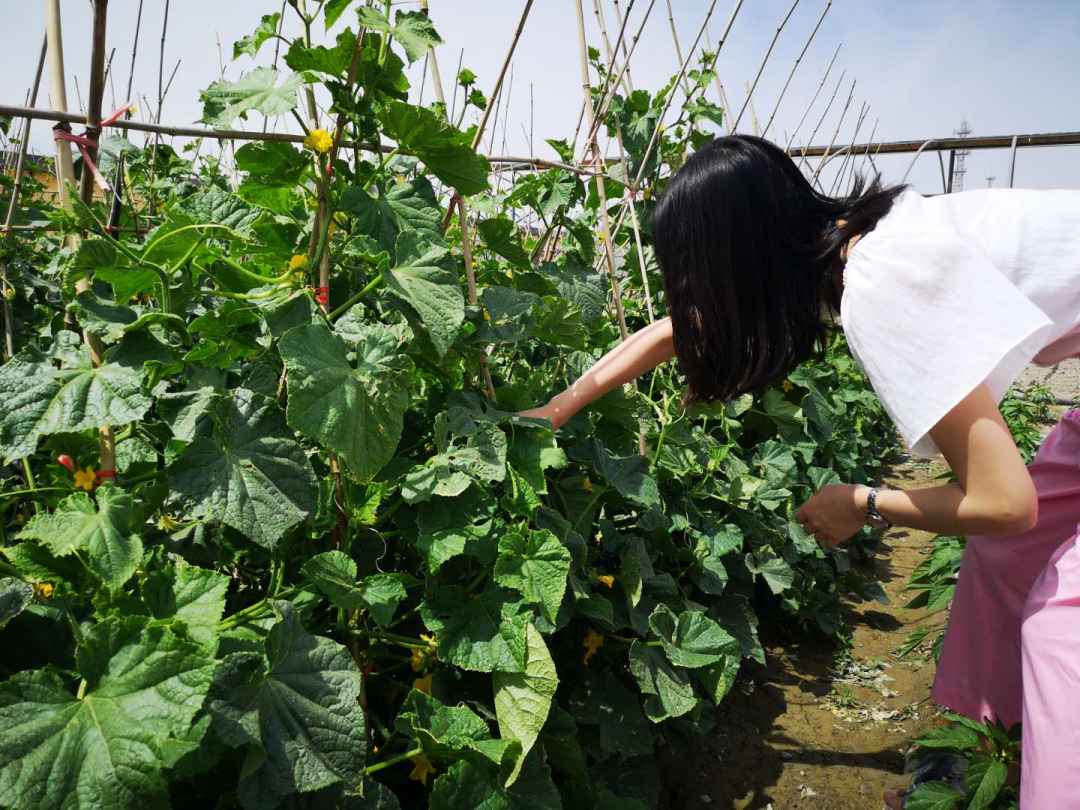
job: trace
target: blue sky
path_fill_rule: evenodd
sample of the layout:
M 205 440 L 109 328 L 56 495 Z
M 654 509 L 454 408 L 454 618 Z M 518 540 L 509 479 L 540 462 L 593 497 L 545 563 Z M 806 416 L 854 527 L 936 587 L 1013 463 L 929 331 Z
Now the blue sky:
M 850 139 L 861 101 L 871 106 L 859 139 L 865 138 L 878 118 L 877 139 L 911 139 L 950 135 L 965 117 L 976 135 L 1080 130 L 1080 99 L 1076 79 L 1076 54 L 1080 52 L 1080 3 L 1075 0 L 955 0 L 948 2 L 925 0 L 836 0 L 797 73 L 768 136 L 782 141 L 803 113 L 837 44 L 843 43 L 832 76 L 807 121 L 817 122 L 841 70 L 847 71 L 844 85 L 815 142 L 829 141 L 853 77 L 857 81 L 854 100 L 841 129 L 840 140 Z M 574 0 L 536 0 L 516 56 L 505 150 L 516 155 L 527 151 L 530 86 L 535 100 L 535 141 L 539 155 L 552 155 L 543 139 L 572 135 L 581 99 Z M 164 109 L 163 121 L 186 125 L 199 118 L 198 91 L 219 77 L 219 39 L 225 52 L 226 77 L 236 78 L 255 63 L 229 60 L 232 42 L 253 28 L 261 14 L 279 10 L 278 0 L 172 0 L 165 70 L 183 60 Z M 445 82 L 450 80 L 464 47 L 464 64 L 476 72 L 486 93 L 491 88 L 518 19 L 524 0 L 431 0 L 431 15 L 446 43 L 438 51 Z M 777 27 L 793 0 L 746 0 L 718 64 L 735 114 Z M 42 3 L 29 3 L 8 18 L 7 45 L 0 54 L 7 103 L 21 104 L 32 78 L 44 22 Z M 763 126 L 790 68 L 827 0 L 801 0 L 780 38 L 754 96 L 754 107 Z M 677 69 L 664 0 L 657 0 L 631 68 L 635 86 L 654 89 Z M 1022 150 L 1017 159 L 1016 185 L 1032 187 L 1080 187 L 1080 146 Z M 63 14 L 70 108 L 78 108 L 74 75 L 85 95 L 89 48 L 89 3 L 65 0 Z M 134 93 L 144 118 L 151 113 L 141 97 L 156 97 L 158 45 L 164 0 L 146 0 Z M 109 46 L 115 48 L 115 86 L 122 95 L 127 76 L 138 0 L 110 0 Z M 990 174 L 1002 185 L 1008 174 L 1007 151 L 975 152 L 968 160 L 968 187 L 984 187 Z M 675 15 L 684 49 L 693 40 L 710 0 L 675 0 Z M 936 156 L 925 155 L 908 178 L 923 191 L 940 190 L 940 173 Z M 887 180 L 900 180 L 911 158 L 901 156 L 878 159 Z M 735 0 L 719 0 L 711 27 L 714 38 L 722 28 Z M 585 0 L 590 43 L 599 46 L 591 0 Z M 49 150 L 47 125 L 38 123 L 34 148 Z M 610 29 L 615 28 L 610 0 L 603 0 Z M 648 5 L 648 0 L 635 0 L 635 21 Z M 501 123 L 494 151 L 503 152 Z M 38 106 L 47 106 L 48 79 Z M 418 92 L 420 65 L 413 75 Z M 739 130 L 751 130 L 746 116 Z

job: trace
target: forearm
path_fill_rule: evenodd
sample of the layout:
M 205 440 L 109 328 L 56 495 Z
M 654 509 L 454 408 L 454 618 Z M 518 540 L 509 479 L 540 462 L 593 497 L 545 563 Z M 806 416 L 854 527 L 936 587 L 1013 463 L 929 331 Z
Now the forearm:
M 643 374 L 675 356 L 672 330 L 670 319 L 664 318 L 637 332 L 603 357 L 567 389 L 553 398 L 548 406 L 557 424 L 562 424 L 581 409 L 610 391 L 635 379 Z
M 879 490 L 876 501 L 878 511 L 894 525 L 947 535 L 998 535 L 1022 532 L 1032 527 L 1031 513 L 1003 502 L 1003 499 L 992 499 L 965 492 L 960 485 L 953 483 L 928 488 L 908 490 L 894 489 Z M 856 497 L 859 506 L 865 511 L 866 492 L 861 490 Z

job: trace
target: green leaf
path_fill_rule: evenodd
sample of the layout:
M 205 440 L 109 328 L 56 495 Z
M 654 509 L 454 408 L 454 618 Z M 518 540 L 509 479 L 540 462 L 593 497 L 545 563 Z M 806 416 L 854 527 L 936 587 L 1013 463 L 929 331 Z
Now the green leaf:
M 398 101 L 391 101 L 381 110 L 380 119 L 385 135 L 396 142 L 400 151 L 418 157 L 442 181 L 452 186 L 461 194 L 467 196 L 487 190 L 490 167 L 487 158 L 476 153 L 467 135 L 447 123 L 441 116 L 430 110 Z
M 534 746 L 547 720 L 559 681 L 554 662 L 541 634 L 533 625 L 526 626 L 527 653 L 524 673 L 510 673 L 496 672 L 493 676 L 494 700 L 501 738 L 517 740 L 521 745 L 521 752 L 505 782 L 508 788 L 519 776 L 526 757 Z
M 350 66 L 356 46 L 356 36 L 349 28 L 337 35 L 335 47 L 316 46 L 308 47 L 300 37 L 294 40 L 285 56 L 286 64 L 296 72 L 317 71 L 335 78 L 344 79 Z
M 325 29 L 328 30 L 335 24 L 353 0 L 329 0 L 324 9 L 324 19 Z
M 357 583 L 357 567 L 355 561 L 341 551 L 329 551 L 314 556 L 302 566 L 302 572 L 315 586 L 337 606 L 349 610 L 368 609 L 378 624 L 385 627 L 390 624 L 397 607 L 407 596 L 405 584 L 407 577 L 403 574 L 373 574 Z
M 119 426 L 140 420 L 150 407 L 151 401 L 140 389 L 141 372 L 108 362 L 95 369 L 88 364 L 59 370 L 44 355 L 32 348 L 26 348 L 0 368 L 0 399 L 5 403 L 0 415 L 0 446 L 4 465 L 23 458 L 35 450 L 40 437 L 62 432 L 76 432 L 105 425 Z
M 243 201 L 277 213 L 288 215 L 299 202 L 296 187 L 303 172 L 310 166 L 310 162 L 300 151 L 290 144 L 270 142 L 247 144 L 236 151 L 236 168 L 248 174 L 235 193 Z
M 945 783 L 940 781 L 930 781 L 917 786 L 905 804 L 905 810 L 954 810 L 965 797 Z
M 202 705 L 212 678 L 214 662 L 204 649 L 162 625 L 148 625 L 145 617 L 127 617 L 102 621 L 87 632 L 79 651 L 79 667 L 88 687 L 82 697 L 73 696 L 59 676 L 50 670 L 22 671 L 0 686 L 0 724 L 7 731 L 0 742 L 0 804 L 20 810 L 92 810 L 138 806 L 168 807 L 163 748 L 170 738 L 183 736 Z
M 263 44 L 270 39 L 276 36 L 278 29 L 281 15 L 277 13 L 262 16 L 260 23 L 253 33 L 242 38 L 233 44 L 233 60 L 237 59 L 244 54 L 255 57 Z
M 133 502 L 132 497 L 114 485 L 100 487 L 96 492 L 97 508 L 88 493 L 76 493 L 63 500 L 53 513 L 38 513 L 22 530 L 19 537 L 38 540 L 55 556 L 60 557 L 77 552 L 86 552 L 90 569 L 112 590 L 121 587 L 135 571 L 141 559 L 143 548 L 141 540 L 133 531 Z
M 220 80 L 212 84 L 200 94 L 203 105 L 202 122 L 215 127 L 229 127 L 238 117 L 246 120 L 247 113 L 253 111 L 272 117 L 290 113 L 298 104 L 297 91 L 304 82 L 304 76 L 297 74 L 289 75 L 278 85 L 279 73 L 271 68 L 259 67 L 245 74 L 236 82 Z
M 525 672 L 527 650 L 525 629 L 529 622 L 528 614 L 522 611 L 522 604 L 500 589 L 490 588 L 473 597 L 457 586 L 446 586 L 439 589 L 421 605 L 420 613 L 426 626 L 438 635 L 438 652 L 440 659 L 466 670 L 482 672 L 502 671 L 507 672 Z
M 437 762 L 450 762 L 461 759 L 468 759 L 483 764 L 488 763 L 499 766 L 512 747 L 516 750 L 518 746 L 510 741 L 492 739 L 487 723 L 467 706 L 446 706 L 437 699 L 413 689 L 406 697 L 395 723 L 396 729 L 416 740 L 430 759 Z
M 967 810 L 984 810 L 991 807 L 1004 786 L 1008 775 L 1008 767 L 1005 762 L 987 755 L 973 757 L 969 762 L 964 778 L 966 787 L 971 797 L 967 806 Z
M 659 605 L 649 617 L 649 626 L 659 638 L 665 652 L 672 663 L 680 667 L 697 668 L 715 664 L 732 655 L 737 657 L 739 650 L 738 642 L 717 623 L 700 611 L 687 610 L 676 616 L 666 605 Z
M 498 782 L 489 771 L 467 761 L 460 761 L 455 763 L 434 781 L 430 801 L 430 810 L 513 810 L 514 806 L 508 796 L 501 790 Z
M 760 574 L 774 594 L 779 594 L 791 587 L 794 582 L 795 573 L 788 562 L 781 557 L 747 553 L 744 558 L 747 569 L 753 574 Z
M 404 230 L 414 230 L 431 243 L 440 244 L 443 240 L 441 229 L 441 215 L 433 187 L 425 177 L 421 176 L 411 181 L 394 185 L 384 194 L 374 197 L 360 186 L 350 186 L 343 191 L 340 208 L 356 217 L 358 230 L 377 241 L 380 246 L 392 254 L 396 249 L 398 236 Z
M 596 440 L 591 440 L 570 450 L 570 458 L 589 464 L 623 496 L 644 507 L 660 507 L 659 490 L 655 480 L 648 473 L 648 461 L 639 455 L 620 458 L 613 455 L 603 444 Z
M 429 49 L 443 43 L 426 14 L 414 11 L 406 12 L 398 11 L 393 26 L 382 12 L 369 6 L 362 6 L 358 11 L 361 26 L 388 34 L 405 49 L 409 62 L 413 63 L 424 57 Z
M 686 672 L 675 669 L 660 650 L 636 642 L 630 652 L 630 669 L 642 693 L 646 695 L 645 712 L 655 724 L 669 718 L 681 716 L 691 711 L 698 703 Z
M 500 538 L 494 572 L 495 581 L 502 586 L 520 591 L 528 603 L 538 606 L 545 618 L 554 624 L 565 592 L 571 561 L 571 553 L 552 532 L 545 530 L 534 530 L 525 532 L 509 531 Z
M 212 428 L 209 435 L 195 438 L 182 455 L 169 469 L 169 480 L 177 500 L 189 510 L 192 517 L 221 521 L 264 547 L 273 549 L 285 534 L 306 519 L 314 510 L 315 477 L 306 453 L 289 433 L 276 401 L 239 387 L 231 397 L 218 397 L 211 410 Z
M 390 329 L 375 324 L 360 333 L 355 349 L 355 366 L 350 362 L 346 344 L 323 325 L 310 324 L 290 330 L 279 340 L 279 350 L 287 371 L 288 400 L 287 417 L 290 425 L 327 448 L 340 454 L 355 474 L 364 479 L 374 476 L 393 456 L 401 436 L 404 413 L 408 406 L 411 362 L 398 352 L 398 340 Z
M 254 810 L 253 797 L 283 797 L 296 793 L 306 793 L 342 783 L 351 787 L 360 781 L 367 745 L 365 719 L 360 703 L 362 676 L 347 649 L 331 640 L 306 633 L 290 603 L 274 602 L 279 621 L 271 628 L 265 642 L 265 655 L 241 651 L 225 657 L 210 694 L 209 706 L 216 734 L 228 745 L 248 747 L 248 765 L 241 774 L 240 792 L 242 804 Z
M 456 275 L 443 268 L 440 263 L 449 255 L 446 248 L 426 241 L 416 232 L 408 230 L 400 232 L 396 245 L 397 265 L 384 275 L 387 287 L 395 296 L 403 301 L 416 313 L 440 356 L 445 355 L 456 338 L 464 319 L 465 299 Z
M 219 623 L 224 612 L 229 578 L 223 574 L 186 563 L 180 559 L 167 567 L 155 571 L 148 576 L 142 587 L 143 599 L 153 616 L 159 619 L 178 619 L 183 621 L 191 638 L 216 652 L 219 630 Z
M 433 497 L 455 497 L 465 492 L 472 483 L 472 479 L 462 471 L 453 468 L 446 456 L 437 456 L 422 465 L 418 465 L 406 475 L 401 487 L 402 498 L 411 505 L 429 500 Z
M 958 724 L 952 724 L 931 729 L 915 740 L 917 745 L 927 748 L 936 748 L 955 749 L 959 751 L 968 751 L 976 749 L 979 745 L 980 737 L 974 730 Z
M 0 630 L 12 619 L 19 615 L 33 601 L 34 593 L 33 587 L 25 581 L 11 577 L 2 577 L 0 581 Z
M 509 261 L 515 266 L 528 269 L 531 265 L 530 259 L 521 244 L 516 225 L 508 218 L 504 216 L 482 220 L 478 225 L 477 229 L 484 241 L 491 250 Z

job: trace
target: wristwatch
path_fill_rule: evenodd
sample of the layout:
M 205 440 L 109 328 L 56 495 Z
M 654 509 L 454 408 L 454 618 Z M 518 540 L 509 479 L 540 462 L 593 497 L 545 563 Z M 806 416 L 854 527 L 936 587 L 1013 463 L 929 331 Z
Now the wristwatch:
M 891 522 L 886 519 L 878 510 L 876 504 L 876 500 L 878 492 L 875 488 L 870 488 L 867 497 L 867 507 L 866 511 L 868 523 L 875 528 L 882 529 L 887 529 L 892 527 Z

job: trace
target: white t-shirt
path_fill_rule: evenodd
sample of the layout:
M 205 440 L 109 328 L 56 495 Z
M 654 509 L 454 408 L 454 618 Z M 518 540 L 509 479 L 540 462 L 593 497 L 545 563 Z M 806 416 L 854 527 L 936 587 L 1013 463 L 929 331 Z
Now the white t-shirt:
M 1066 357 L 1080 355 L 1080 190 L 983 189 L 927 198 L 910 189 L 903 192 L 873 230 L 858 240 L 848 251 L 840 318 L 851 350 L 914 455 L 933 458 L 939 451 L 928 432 L 979 384 L 985 382 L 998 401 L 1028 363 L 1052 364 Z

